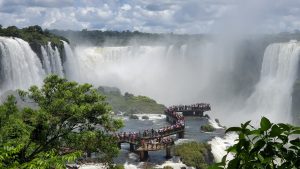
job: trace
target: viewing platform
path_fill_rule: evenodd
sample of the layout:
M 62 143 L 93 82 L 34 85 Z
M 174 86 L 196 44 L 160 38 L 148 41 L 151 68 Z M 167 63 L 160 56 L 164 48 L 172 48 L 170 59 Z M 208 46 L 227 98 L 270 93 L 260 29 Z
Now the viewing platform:
M 165 110 L 166 117 L 166 121 L 172 125 L 158 129 L 147 129 L 142 132 L 124 132 L 115 134 L 119 141 L 117 142 L 120 149 L 122 143 L 129 143 L 130 147 L 130 151 L 138 153 L 141 161 L 145 161 L 148 157 L 148 151 L 159 151 L 165 149 L 166 151 L 166 157 L 169 158 L 171 157 L 171 148 L 174 144 L 174 139 L 169 136 L 177 135 L 177 138 L 184 138 L 185 123 L 184 116 L 198 116 L 203 117 L 203 112 L 211 110 L 210 105 L 205 103 L 197 103 L 199 104 L 186 105 L 172 106 Z
M 174 113 L 172 112 L 180 113 L 184 116 L 199 116 L 203 117 L 205 111 L 210 111 L 211 109 L 210 104 L 204 103 L 196 103 L 198 104 L 186 105 L 181 105 L 171 106 L 167 109 L 165 110 L 165 114 Z

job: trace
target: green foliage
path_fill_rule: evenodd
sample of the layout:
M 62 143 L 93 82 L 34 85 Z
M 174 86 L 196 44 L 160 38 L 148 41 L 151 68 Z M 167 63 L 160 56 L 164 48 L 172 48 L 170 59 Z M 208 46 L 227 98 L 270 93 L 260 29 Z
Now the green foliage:
M 228 153 L 232 153 L 234 157 L 232 160 L 227 160 L 228 154 L 224 156 L 222 162 L 215 165 L 210 168 L 215 169 L 223 168 L 246 169 L 288 169 L 299 168 L 300 164 L 300 141 L 299 136 L 300 132 L 300 128 L 287 124 L 280 123 L 278 124 L 271 123 L 267 118 L 263 117 L 260 122 L 260 127 L 256 128 L 250 125 L 250 121 L 246 122 L 245 124 L 241 124 L 241 127 L 234 127 L 228 128 L 226 132 L 237 132 L 239 137 L 237 143 L 227 149 Z
M 120 46 L 128 44 L 149 45 L 157 44 L 162 44 L 169 41 L 173 43 L 177 42 L 179 46 L 183 44 L 186 44 L 188 40 L 192 40 L 198 37 L 202 37 L 204 35 L 198 35 L 192 34 L 194 35 L 171 34 L 165 34 L 147 33 L 136 31 L 115 31 L 109 30 L 105 31 L 97 30 L 87 30 L 85 29 L 81 31 L 75 31 L 69 30 L 65 31 L 61 30 L 51 30 L 51 32 L 57 35 L 66 37 L 72 41 L 72 43 L 78 44 L 87 43 L 92 44 L 98 46 L 108 45 L 109 46 Z
M 134 95 L 127 92 L 123 95 L 121 93 L 119 89 L 110 87 L 99 87 L 98 90 L 101 94 L 105 95 L 106 97 L 107 102 L 111 105 L 114 112 L 120 112 L 118 111 L 129 113 L 127 114 L 140 113 L 163 113 L 165 109 L 165 106 L 161 104 L 156 103 L 156 101 L 148 97 L 144 96 L 134 96 Z
M 15 26 L 8 26 L 10 27 L 0 29 L 0 36 L 17 37 L 22 39 L 30 43 L 31 44 L 36 44 L 45 45 L 49 42 L 53 43 L 51 44 L 60 48 L 63 46 L 63 43 L 60 41 L 63 40 L 68 42 L 68 40 L 62 37 L 57 36 L 53 34 L 46 30 L 44 32 L 41 27 L 37 25 L 34 26 L 30 26 L 26 28 L 20 29 L 19 29 Z
M 19 91 L 19 95 L 27 102 L 33 102 L 37 104 L 39 108 L 34 108 L 27 107 L 20 109 L 16 106 L 16 102 L 14 96 L 9 96 L 6 102 L 0 106 L 0 168 L 65 168 L 65 163 L 73 161 L 82 155 L 83 152 L 96 152 L 100 154 L 102 162 L 111 163 L 113 157 L 117 157 L 118 149 L 115 138 L 109 133 L 119 130 L 123 124 L 121 121 L 113 119 L 109 112 L 109 108 L 103 97 L 89 84 L 80 85 L 75 82 L 70 82 L 55 75 L 51 75 L 44 80 L 44 85 L 40 88 L 33 86 L 27 91 Z
M 190 166 L 195 167 L 198 169 L 204 169 L 208 168 L 208 164 L 211 164 L 213 160 L 213 158 L 211 152 L 211 146 L 205 143 L 191 142 L 188 143 L 184 143 L 179 145 L 176 145 L 175 150 L 175 155 L 179 156 L 182 158 L 182 162 L 187 165 Z
M 202 125 L 200 128 L 202 131 L 207 132 L 213 132 L 215 130 L 214 127 L 209 124 L 204 124 L 206 125 Z

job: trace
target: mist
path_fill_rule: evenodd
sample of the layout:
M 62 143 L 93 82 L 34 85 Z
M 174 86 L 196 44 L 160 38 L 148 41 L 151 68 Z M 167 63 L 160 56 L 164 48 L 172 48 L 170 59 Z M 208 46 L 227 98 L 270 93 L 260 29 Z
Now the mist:
M 242 119 L 246 120 L 249 118 L 256 121 L 265 115 L 276 121 L 281 121 L 280 111 L 287 109 L 284 114 L 291 114 L 291 96 L 293 92 L 292 88 L 295 81 L 296 75 L 289 81 L 289 85 L 283 85 L 287 91 L 284 97 L 289 101 L 279 106 L 270 106 L 273 102 L 270 93 L 264 93 L 265 100 L 270 99 L 269 107 L 264 108 L 258 100 L 262 97 L 257 86 L 262 86 L 262 69 L 265 51 L 268 45 L 278 42 L 287 42 L 292 39 L 279 37 L 266 38 L 266 34 L 270 29 L 263 25 L 270 19 L 267 13 L 272 13 L 279 10 L 278 5 L 285 2 L 275 3 L 271 5 L 265 1 L 237 2 L 233 1 L 226 6 L 225 13 L 214 22 L 209 33 L 203 36 L 195 38 L 191 35 L 179 37 L 159 35 L 160 38 L 133 38 L 125 42 L 120 39 L 105 39 L 102 45 L 87 43 L 77 39 L 73 57 L 68 59 L 77 64 L 70 64 L 67 59 L 66 68 L 77 72 L 68 71 L 67 76 L 73 80 L 91 83 L 96 86 L 105 85 L 118 87 L 124 92 L 130 92 L 135 94 L 148 96 L 168 106 L 178 104 L 189 104 L 199 102 L 206 102 L 212 104 L 212 111 L 209 115 L 221 119 L 224 124 L 231 125 L 240 123 Z M 295 72 L 298 67 L 297 63 L 293 68 Z M 291 122 L 290 116 L 284 121 Z M 272 53 L 278 56 L 282 54 Z M 281 97 L 276 91 L 277 97 Z M 79 37 L 70 37 L 74 39 Z M 266 113 L 267 109 L 271 111 Z

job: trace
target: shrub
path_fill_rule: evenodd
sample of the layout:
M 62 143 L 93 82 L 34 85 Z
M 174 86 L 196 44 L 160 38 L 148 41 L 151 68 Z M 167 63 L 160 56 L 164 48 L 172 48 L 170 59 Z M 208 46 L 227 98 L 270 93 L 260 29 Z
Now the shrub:
M 223 156 L 222 162 L 216 164 L 211 167 L 213 169 L 231 168 L 240 169 L 256 168 L 279 169 L 290 169 L 299 168 L 300 164 L 300 141 L 299 137 L 300 131 L 300 127 L 295 127 L 289 124 L 285 124 L 281 123 L 277 124 L 271 123 L 267 118 L 263 117 L 260 122 L 260 127 L 256 128 L 251 125 L 249 121 L 241 125 L 241 127 L 232 127 L 227 129 L 226 132 L 237 132 L 238 136 L 238 142 L 232 146 L 227 149 L 227 155 Z M 230 152 L 233 156 L 233 160 L 227 160 L 227 156 Z
M 176 146 L 175 149 L 175 155 L 180 156 L 182 160 L 183 163 L 189 166 L 196 167 L 194 168 L 200 169 L 204 169 L 208 168 L 208 164 L 211 164 L 213 160 L 213 157 L 211 153 L 211 146 L 205 143 L 191 142 L 188 143 L 184 143 Z
M 202 125 L 200 128 L 202 131 L 207 132 L 213 132 L 215 130 L 214 127 L 213 127 L 209 124 L 204 124 L 206 125 Z

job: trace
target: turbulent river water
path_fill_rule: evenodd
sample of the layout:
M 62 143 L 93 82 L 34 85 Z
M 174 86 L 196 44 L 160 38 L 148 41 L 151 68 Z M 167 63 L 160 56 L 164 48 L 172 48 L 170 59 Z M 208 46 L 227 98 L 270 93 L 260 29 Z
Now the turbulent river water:
M 165 159 L 165 150 L 149 152 L 149 160 L 146 162 L 139 162 L 139 156 L 136 154 L 129 151 L 129 144 L 122 144 L 122 148 L 120 156 L 114 161 L 117 163 L 125 164 L 125 168 L 130 169 L 141 168 L 145 168 L 145 166 L 151 166 L 156 167 L 167 166 L 165 165 L 171 166 L 176 169 L 186 165 L 181 163 L 178 156 L 168 160 Z M 219 128 L 215 132 L 209 132 L 205 133 L 200 131 L 200 126 L 208 123 L 208 119 L 204 118 L 196 117 L 188 117 L 184 120 L 186 120 L 185 135 L 184 139 L 178 139 L 174 144 L 179 144 L 183 142 L 190 141 L 192 140 L 202 142 L 206 142 L 212 139 L 213 137 L 218 136 L 220 137 L 224 135 L 224 129 L 220 128 L 215 122 L 214 125 Z M 125 117 L 125 127 L 122 131 L 126 132 L 131 131 L 142 131 L 145 129 L 150 129 L 154 128 L 155 129 L 170 125 L 166 122 L 165 115 L 151 114 L 153 115 L 145 115 L 149 117 L 149 120 L 142 119 L 142 115 L 139 115 L 140 119 L 130 119 L 127 117 Z M 175 135 L 171 137 L 175 137 L 173 138 L 176 139 Z

